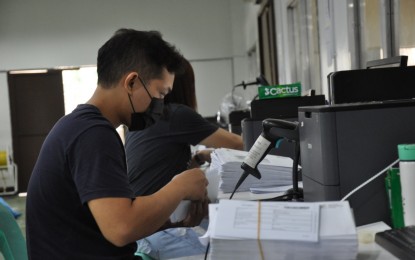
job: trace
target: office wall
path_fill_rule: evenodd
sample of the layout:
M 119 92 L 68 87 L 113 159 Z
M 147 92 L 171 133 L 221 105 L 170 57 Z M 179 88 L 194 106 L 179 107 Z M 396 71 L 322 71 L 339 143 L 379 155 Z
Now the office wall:
M 22 0 L 15 1 L 1 1 L 0 7 L 1 41 L 0 51 L 2 55 L 0 62 L 0 69 L 13 69 L 95 64 L 97 48 L 103 44 L 113 33 L 117 28 L 128 27 L 143 30 L 157 30 L 161 31 L 165 39 L 175 44 L 189 59 L 202 59 L 223 57 L 232 55 L 232 36 L 230 14 L 231 0 L 169 0 L 90 0 L 86 1 L 80 0 L 67 1 L 45 0 L 34 1 Z
M 30 1 L 26 0 L 0 0 L 0 121 L 0 145 L 11 146 L 11 132 L 7 85 L 7 77 L 5 71 L 17 69 L 50 68 L 61 66 L 82 66 L 95 64 L 97 50 L 118 28 L 125 27 L 143 30 L 159 30 L 167 41 L 174 43 L 195 66 L 197 89 L 199 104 L 199 112 L 205 116 L 214 115 L 219 108 L 220 98 L 230 91 L 233 85 L 244 80 L 249 80 L 248 66 L 246 64 L 246 50 L 257 43 L 255 11 L 257 7 L 252 1 L 236 0 L 80 0 L 63 1 L 51 0 Z

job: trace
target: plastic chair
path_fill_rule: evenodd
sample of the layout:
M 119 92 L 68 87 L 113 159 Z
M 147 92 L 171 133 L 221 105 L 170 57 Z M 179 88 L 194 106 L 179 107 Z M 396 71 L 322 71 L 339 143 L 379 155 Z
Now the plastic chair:
M 145 254 L 140 252 L 136 252 L 135 254 L 136 256 L 140 256 L 143 260 L 155 260 L 155 259 Z
M 24 260 L 28 259 L 26 243 L 25 239 L 14 217 L 8 209 L 4 205 L 0 204 L 0 250 L 6 260 Z

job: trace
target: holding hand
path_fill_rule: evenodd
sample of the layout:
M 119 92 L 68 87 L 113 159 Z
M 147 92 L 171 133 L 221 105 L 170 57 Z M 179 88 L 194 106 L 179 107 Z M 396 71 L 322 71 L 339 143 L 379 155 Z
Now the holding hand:
M 208 215 L 208 207 L 210 200 L 207 198 L 202 201 L 192 201 L 188 211 L 188 215 L 186 217 L 182 222 L 184 227 L 193 227 L 199 225 L 204 218 Z
M 205 176 L 204 172 L 200 169 L 197 168 L 193 169 L 187 170 L 175 176 L 172 180 L 172 182 L 177 183 L 177 187 L 179 187 L 185 195 L 184 199 L 195 201 L 204 201 L 207 197 L 207 189 L 208 181 Z
M 208 216 L 208 206 L 210 202 L 208 198 L 204 199 L 206 200 L 200 201 L 191 201 L 187 209 L 187 213 L 186 217 L 182 220 L 177 222 L 171 222 L 170 218 L 160 229 L 161 230 L 168 229 L 166 228 L 185 227 L 194 227 L 200 225 L 200 224 L 205 217 Z
M 211 149 L 205 149 L 207 150 L 202 150 L 198 151 L 194 154 L 189 162 L 188 167 L 190 169 L 199 167 L 205 163 L 206 162 L 210 163 L 211 161 L 211 153 L 214 151 Z

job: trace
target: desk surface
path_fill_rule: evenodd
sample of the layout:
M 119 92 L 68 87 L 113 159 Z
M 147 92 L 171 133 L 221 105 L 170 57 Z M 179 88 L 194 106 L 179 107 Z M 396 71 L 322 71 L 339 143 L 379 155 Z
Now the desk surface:
M 398 259 L 386 250 L 379 246 L 374 240 L 376 232 L 381 232 L 391 228 L 383 222 L 378 222 L 376 223 L 370 224 L 358 227 L 357 228 L 358 237 L 359 241 L 359 247 L 357 259 L 362 259 L 360 260 L 369 259 L 387 260 L 394 259 Z

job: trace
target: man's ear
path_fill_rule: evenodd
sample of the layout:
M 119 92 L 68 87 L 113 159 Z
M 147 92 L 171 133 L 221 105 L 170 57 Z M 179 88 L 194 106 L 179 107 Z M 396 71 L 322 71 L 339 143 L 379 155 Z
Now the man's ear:
M 137 85 L 136 82 L 138 78 L 138 74 L 135 72 L 130 72 L 125 76 L 123 84 L 124 87 L 130 95 L 132 92 L 132 90 L 135 85 Z

